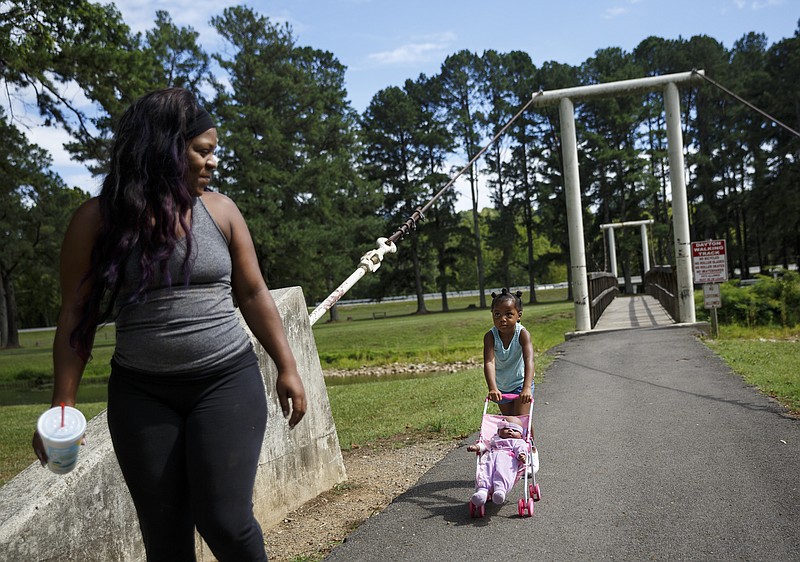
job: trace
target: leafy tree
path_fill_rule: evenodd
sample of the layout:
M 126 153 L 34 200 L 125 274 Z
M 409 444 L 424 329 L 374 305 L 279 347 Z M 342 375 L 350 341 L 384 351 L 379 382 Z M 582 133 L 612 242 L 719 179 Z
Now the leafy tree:
M 542 117 L 538 125 L 537 137 L 542 146 L 541 156 L 543 163 L 540 172 L 537 213 L 543 233 L 558 246 L 560 252 L 551 252 L 544 255 L 543 262 L 566 260 L 568 279 L 571 274 L 569 263 L 569 252 L 563 170 L 562 149 L 558 109 L 554 107 L 547 107 L 537 110 Z M 548 60 L 538 71 L 538 87 L 543 90 L 553 90 L 573 87 L 579 84 L 578 68 Z M 572 299 L 572 285 L 570 282 L 568 292 L 568 299 Z
M 583 165 L 590 179 L 584 188 L 598 211 L 587 223 L 591 225 L 587 230 L 592 235 L 595 263 L 600 263 L 602 236 L 599 224 L 647 218 L 648 203 L 653 199 L 652 185 L 647 180 L 642 160 L 639 156 L 641 147 L 640 126 L 643 120 L 643 99 L 640 94 L 608 97 L 585 103 L 580 110 L 580 118 L 585 128 L 587 142 L 583 151 L 584 158 Z M 630 54 L 616 48 L 597 51 L 594 57 L 586 61 L 582 67 L 584 82 L 599 83 L 637 78 L 642 72 Z M 640 253 L 634 237 L 628 236 L 620 239 L 622 251 L 619 255 L 626 284 L 629 289 L 632 270 L 631 257 Z
M 56 267 L 61 239 L 66 228 L 72 206 L 82 195 L 79 191 L 68 190 L 50 168 L 50 159 L 43 150 L 28 143 L 23 134 L 7 120 L 5 114 L 0 110 L 0 132 L 7 145 L 0 158 L 0 172 L 4 179 L 0 188 L 0 229 L 4 234 L 4 242 L 0 248 L 0 333 L 0 347 L 19 347 L 19 335 L 17 287 L 24 286 L 26 294 L 33 289 L 32 297 L 41 301 L 41 310 L 31 310 L 29 301 L 25 306 L 27 320 L 33 323 L 40 319 L 37 314 L 48 314 L 51 319 L 57 305 Z M 17 279 L 26 281 L 21 286 Z
M 652 199 L 649 203 L 650 213 L 655 222 L 652 227 L 653 235 L 651 239 L 654 251 L 651 257 L 655 264 L 663 264 L 674 263 L 674 250 L 671 236 L 672 228 L 669 207 L 670 197 L 668 193 L 670 185 L 668 153 L 663 90 L 645 93 L 641 141 L 643 154 L 646 155 L 645 165 L 646 175 L 642 180 L 648 184 L 647 191 L 652 194 Z M 649 37 L 640 43 L 633 51 L 633 59 L 647 77 L 687 71 L 675 60 L 678 42 L 655 37 Z
M 686 119 L 684 130 L 684 144 L 693 148 L 686 151 L 686 165 L 690 172 L 687 184 L 687 193 L 693 204 L 693 212 L 690 217 L 693 239 L 708 239 L 720 237 L 722 230 L 719 219 L 723 214 L 720 204 L 720 186 L 717 180 L 718 171 L 714 161 L 715 153 L 721 146 L 720 131 L 719 126 L 722 119 L 721 110 L 721 101 L 718 93 L 707 86 L 686 90 L 680 107 Z M 708 75 L 724 81 L 724 71 L 728 63 L 728 54 L 720 43 L 708 36 L 697 36 L 678 44 L 679 56 L 686 68 L 703 68 Z M 690 114 L 694 118 L 689 120 Z
M 235 200 L 248 220 L 263 274 L 271 286 L 304 285 L 307 299 L 314 301 L 323 297 L 353 270 L 354 262 L 342 261 L 341 255 L 353 255 L 375 230 L 374 201 L 370 185 L 359 178 L 355 171 L 355 117 L 345 97 L 344 68 L 330 53 L 297 46 L 290 26 L 276 24 L 248 8 L 240 6 L 226 9 L 221 16 L 212 18 L 212 24 L 231 47 L 231 56 L 213 55 L 229 76 L 230 88 L 217 83 L 214 104 L 218 113 L 221 157 L 220 190 Z
M 452 188 L 441 192 L 450 181 L 444 170 L 447 156 L 454 146 L 454 142 L 447 128 L 446 117 L 441 101 L 442 92 L 439 77 L 429 78 L 422 75 L 415 81 L 406 81 L 404 89 L 419 109 L 418 117 L 413 136 L 421 183 L 425 188 L 428 199 L 438 196 L 437 200 L 428 211 L 428 215 L 421 226 L 421 230 L 434 252 L 437 271 L 436 280 L 436 287 L 441 294 L 443 311 L 449 311 L 447 293 L 452 283 L 457 280 L 456 260 L 460 250 L 460 241 L 469 234 L 461 227 L 459 218 L 455 210 L 457 194 Z
M 785 269 L 800 258 L 800 191 L 797 187 L 800 183 L 800 138 L 780 126 L 770 125 L 764 127 L 764 134 L 772 147 L 768 182 L 760 189 L 755 201 L 757 207 L 756 224 L 760 234 L 757 249 L 760 265 L 781 263 Z M 796 131 L 800 131 L 800 49 L 800 20 L 794 36 L 775 43 L 767 50 L 765 66 L 768 76 L 763 88 L 765 111 Z
M 481 151 L 481 134 L 479 128 L 479 119 L 481 111 L 480 85 L 481 81 L 481 59 L 473 53 L 465 50 L 447 57 L 441 68 L 439 77 L 442 85 L 442 100 L 451 125 L 451 131 L 467 161 L 471 162 Z M 481 308 L 486 308 L 485 279 L 478 201 L 478 184 L 477 161 L 468 169 L 468 179 L 472 201 L 472 225 L 475 242 L 475 253 L 477 277 Z
M 517 232 L 515 222 L 516 203 L 512 177 L 506 175 L 511 136 L 505 135 L 499 137 L 486 152 L 486 172 L 489 177 L 487 182 L 496 214 L 491 214 L 490 235 L 488 241 L 497 249 L 500 259 L 496 264 L 493 277 L 503 286 L 508 287 L 515 285 L 510 276 L 509 266 L 514 247 L 517 242 Z M 481 92 L 485 99 L 487 110 L 485 114 L 480 115 L 480 121 L 493 139 L 516 113 L 511 92 L 511 70 L 508 65 L 509 56 L 490 50 L 483 54 L 481 67 Z
M 186 88 L 201 97 L 203 88 L 209 82 L 210 57 L 198 44 L 199 33 L 190 27 L 180 28 L 174 24 L 169 13 L 159 9 L 156 13 L 155 27 L 145 33 L 147 50 L 154 56 L 158 64 L 154 70 L 153 82 L 169 86 Z
M 544 142 L 540 135 L 542 118 L 538 113 L 528 110 L 519 116 L 507 133 L 513 138 L 509 161 L 505 164 L 507 177 L 513 182 L 513 196 L 517 214 L 521 212 L 522 232 L 525 243 L 525 257 L 522 261 L 525 265 L 525 274 L 530 288 L 528 300 L 532 304 L 536 302 L 536 293 L 537 263 L 534 257 L 535 251 L 536 229 L 540 228 L 533 217 L 538 196 L 538 175 L 544 165 Z M 510 77 L 508 86 L 510 103 L 514 108 L 523 107 L 538 89 L 537 78 L 538 71 L 527 53 L 515 51 L 508 54 L 506 66 Z
M 206 85 L 212 82 L 209 67 L 210 57 L 198 44 L 199 33 L 190 27 L 176 27 L 167 11 L 158 10 L 156 14 L 155 27 L 147 31 L 143 40 L 140 34 L 130 35 L 120 34 L 107 49 L 113 55 L 101 60 L 97 72 L 104 87 L 85 86 L 86 81 L 80 77 L 76 78 L 83 87 L 85 93 L 94 103 L 94 114 L 86 119 L 92 125 L 91 129 L 74 136 L 76 140 L 65 145 L 76 160 L 84 162 L 93 173 L 101 175 L 106 173 L 113 131 L 117 121 L 132 102 L 149 91 L 167 87 L 182 87 L 191 91 L 202 102 L 204 98 L 203 92 Z
M 93 171 L 99 170 L 92 162 L 105 162 L 107 147 L 97 131 L 105 126 L 106 118 L 91 102 L 97 102 L 107 114 L 118 115 L 131 99 L 122 99 L 132 90 L 137 95 L 147 88 L 149 61 L 113 4 L 101 5 L 84 0 L 65 2 L 54 0 L 21 0 L 10 5 L 4 1 L 0 19 L 0 54 L 2 77 L 9 95 L 24 104 L 34 103 L 45 124 L 63 127 L 75 141 L 66 146 L 76 160 L 89 164 Z M 70 93 L 76 84 L 81 96 Z M 11 114 L 10 120 L 17 120 L 19 116 Z M 90 103 L 82 103 L 81 97 Z
M 415 137 L 422 116 L 418 105 L 406 91 L 397 87 L 390 87 L 378 92 L 372 99 L 362 119 L 362 134 L 364 138 L 364 170 L 368 178 L 380 184 L 384 194 L 383 215 L 391 222 L 398 224 L 402 223 L 424 204 L 425 187 L 421 179 L 422 174 Z M 404 260 L 394 264 L 388 271 L 393 271 L 392 279 L 400 289 L 410 288 L 417 297 L 417 313 L 427 312 L 424 300 L 422 252 L 423 248 L 419 236 L 410 236 L 408 240 L 410 247 L 411 269 L 404 274 Z

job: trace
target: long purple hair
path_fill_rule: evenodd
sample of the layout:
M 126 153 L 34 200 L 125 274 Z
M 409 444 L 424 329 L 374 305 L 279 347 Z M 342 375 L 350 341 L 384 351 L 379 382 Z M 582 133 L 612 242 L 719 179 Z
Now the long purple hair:
M 193 197 L 186 182 L 187 160 L 187 128 L 200 108 L 190 91 L 179 88 L 169 88 L 147 94 L 132 104 L 123 115 L 118 125 L 112 148 L 109 172 L 103 182 L 99 198 L 102 226 L 92 250 L 90 269 L 82 283 L 90 283 L 91 289 L 82 306 L 80 321 L 70 335 L 70 344 L 81 357 L 88 360 L 97 325 L 110 319 L 120 291 L 129 257 L 138 249 L 141 276 L 130 302 L 142 300 L 147 290 L 159 276 L 169 286 L 172 282 L 167 263 L 176 246 L 178 225 L 185 234 L 186 256 L 182 268 L 184 283 L 188 283 L 191 266 L 188 258 L 191 254 L 191 225 L 186 219 Z

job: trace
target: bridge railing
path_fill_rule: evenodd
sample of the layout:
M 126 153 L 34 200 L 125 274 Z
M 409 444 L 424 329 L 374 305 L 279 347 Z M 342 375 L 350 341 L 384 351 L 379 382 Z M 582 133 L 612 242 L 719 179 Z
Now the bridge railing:
M 677 290 L 677 274 L 670 265 L 654 266 L 646 273 L 644 281 L 645 285 L 645 293 L 656 298 L 674 321 L 678 321 L 679 313 L 679 309 Z
M 589 288 L 590 310 L 590 318 L 591 328 L 594 328 L 598 320 L 606 308 L 619 293 L 617 278 L 611 272 L 592 272 L 587 274 Z

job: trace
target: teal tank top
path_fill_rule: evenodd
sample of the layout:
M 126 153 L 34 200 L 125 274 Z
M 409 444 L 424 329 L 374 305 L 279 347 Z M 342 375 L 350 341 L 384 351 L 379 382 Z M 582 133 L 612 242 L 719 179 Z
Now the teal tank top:
M 511 393 L 517 390 L 524 383 L 524 362 L 522 354 L 522 347 L 519 341 L 519 337 L 522 329 L 522 323 L 517 323 L 514 335 L 508 347 L 504 348 L 503 343 L 497 328 L 493 326 L 491 330 L 494 337 L 495 371 L 495 377 L 498 390 L 503 393 Z

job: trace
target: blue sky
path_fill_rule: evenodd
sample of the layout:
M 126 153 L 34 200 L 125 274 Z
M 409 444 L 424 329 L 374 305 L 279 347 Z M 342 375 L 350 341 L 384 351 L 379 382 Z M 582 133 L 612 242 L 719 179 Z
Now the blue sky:
M 402 84 L 405 79 L 417 77 L 420 73 L 435 74 L 447 55 L 465 49 L 480 53 L 487 49 L 501 51 L 522 50 L 528 52 L 537 66 L 548 60 L 577 65 L 601 48 L 618 46 L 629 52 L 642 40 L 651 35 L 672 38 L 706 34 L 720 41 L 729 48 L 748 31 L 765 33 L 770 43 L 793 35 L 800 17 L 800 0 L 490 0 L 274 0 L 249 2 L 253 9 L 275 21 L 289 22 L 300 44 L 330 51 L 348 68 L 346 76 L 350 100 L 358 111 L 363 111 L 374 94 L 384 87 Z M 229 0 L 120 0 L 115 2 L 127 23 L 135 30 L 151 28 L 156 8 L 168 10 L 178 25 L 190 25 L 201 32 L 201 42 L 209 51 L 220 48 L 219 38 L 207 25 L 208 19 L 226 7 L 242 3 Z
M 619 47 L 628 52 L 649 35 L 671 39 L 704 34 L 713 37 L 729 48 L 748 31 L 766 34 L 769 44 L 794 35 L 800 15 L 800 0 L 481 0 L 272 0 L 268 2 L 256 0 L 246 4 L 274 21 L 289 23 L 299 44 L 330 51 L 347 68 L 346 81 L 349 98 L 354 108 L 362 113 L 375 93 L 388 86 L 401 85 L 408 78 L 416 78 L 420 73 L 435 74 L 447 56 L 464 48 L 479 54 L 490 48 L 502 52 L 520 50 L 528 52 L 537 66 L 548 60 L 577 65 L 604 47 Z M 209 53 L 225 48 L 219 37 L 208 25 L 209 18 L 242 1 L 226 0 L 119 0 L 114 2 L 131 29 L 143 32 L 152 27 L 157 9 L 167 10 L 177 25 L 192 27 L 200 33 L 200 42 Z M 52 152 L 56 166 L 68 183 L 94 192 L 97 184 L 80 165 L 71 164 L 59 145 L 67 140 L 64 135 L 35 126 L 28 132 L 34 140 Z

